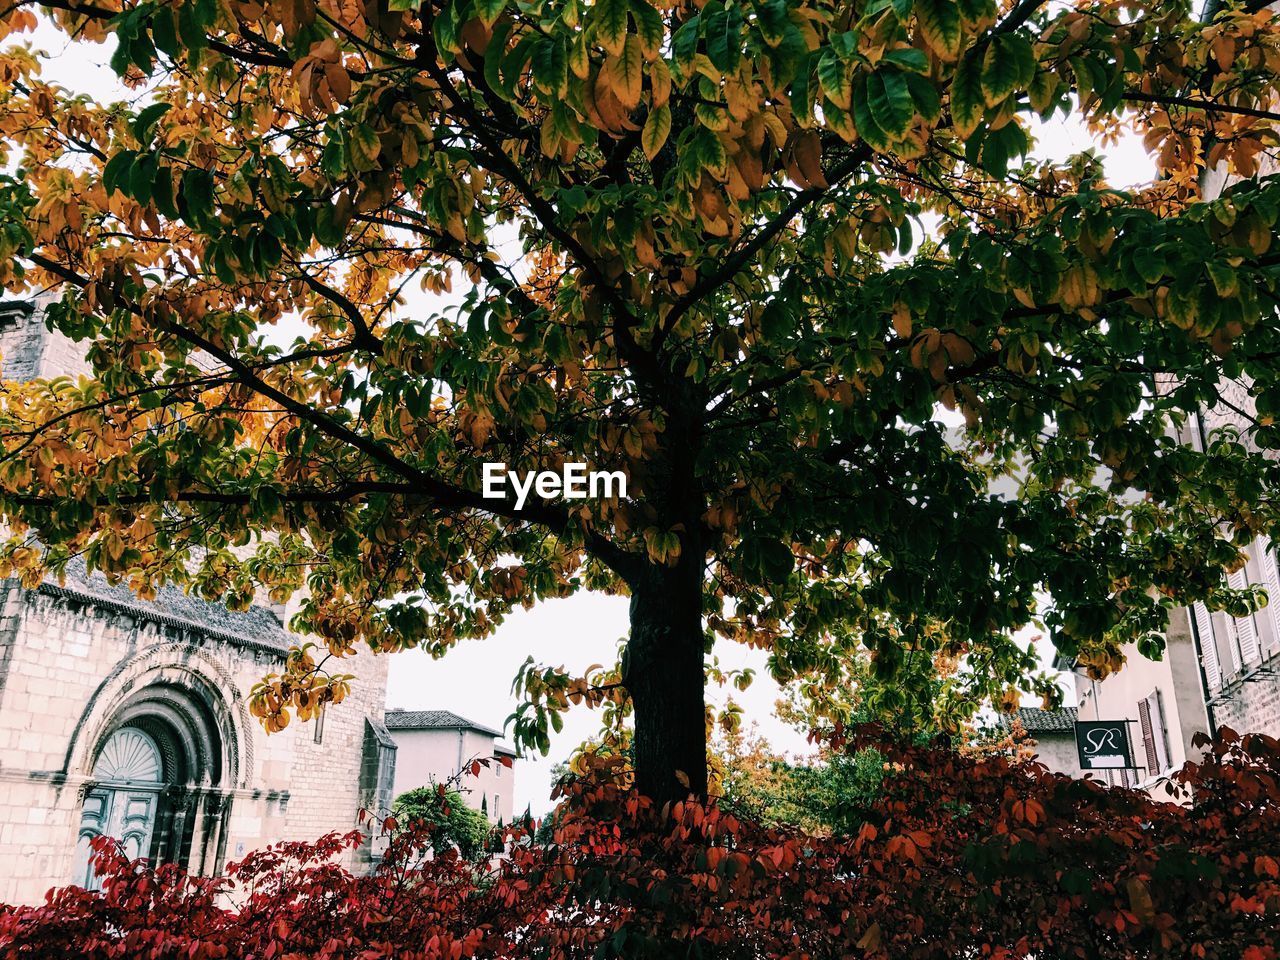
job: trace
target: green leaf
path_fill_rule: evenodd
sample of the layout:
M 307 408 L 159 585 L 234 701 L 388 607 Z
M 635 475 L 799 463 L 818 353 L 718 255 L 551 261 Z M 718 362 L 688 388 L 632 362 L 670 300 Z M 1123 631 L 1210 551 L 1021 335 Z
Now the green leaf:
M 638 37 L 631 35 L 626 38 L 622 54 L 615 63 L 613 78 L 616 82 L 613 87 L 613 91 L 625 109 L 632 110 L 639 104 L 643 87 L 644 69 L 643 57 Z
M 173 187 L 173 171 L 171 167 L 161 166 L 155 172 L 152 187 L 152 201 L 157 210 L 164 216 L 170 219 L 177 219 L 178 213 L 175 203 Z
M 156 11 L 151 23 L 153 40 L 158 49 L 172 58 L 177 58 L 183 49 L 177 34 L 176 12 L 172 8 L 160 7 Z
M 852 74 L 847 63 L 831 51 L 827 51 L 820 57 L 817 68 L 817 76 L 822 90 L 830 100 L 840 108 L 849 110 L 852 91 Z
M 806 42 L 798 29 L 789 24 L 789 28 L 785 33 L 781 42 L 776 48 L 770 48 L 766 51 L 775 83 L 781 86 L 789 85 L 798 75 L 803 74 L 807 83 L 807 65 L 810 61 L 810 55 Z
M 1166 258 L 1157 245 L 1146 243 L 1137 245 L 1133 252 L 1133 265 L 1138 274 L 1145 283 L 1154 284 L 1163 279 L 1166 271 Z
M 1031 44 L 1024 37 L 1014 34 L 1000 34 L 988 46 L 983 60 L 982 83 L 986 105 L 995 105 L 1016 89 L 1024 89 L 1029 86 L 1035 74 L 1036 63 Z
M 193 168 L 184 172 L 181 182 L 180 194 L 187 210 L 186 222 L 194 227 L 199 227 L 214 214 L 214 181 L 211 173 L 205 169 Z
M 652 161 L 661 149 L 669 136 L 672 124 L 672 117 L 669 105 L 665 104 L 663 106 L 650 112 L 642 131 L 641 138 L 641 146 L 647 158 Z
M 794 556 L 791 549 L 781 541 L 770 537 L 753 535 L 744 538 L 740 548 L 741 562 L 747 575 L 762 582 L 769 583 L 780 583 L 786 580 L 794 568 Z
M 127 193 L 144 206 L 150 202 L 152 194 L 152 186 L 157 164 L 153 155 L 143 153 L 131 167 Z
M 941 114 L 941 102 L 939 94 L 933 83 L 926 77 L 915 74 L 906 74 L 905 79 L 917 112 L 929 122 L 936 122 Z
M 851 102 L 852 111 L 859 136 L 869 145 L 878 150 L 883 151 L 890 149 L 894 140 L 879 124 L 873 114 L 869 104 L 869 79 L 861 76 L 855 80 Z
M 460 24 L 456 4 L 448 3 L 435 16 L 432 26 L 432 33 L 438 50 L 447 54 L 455 54 L 460 50 L 459 37 Z
M 1238 273 L 1228 265 L 1217 261 L 1209 261 L 1206 265 L 1207 271 L 1219 297 L 1228 298 L 1236 295 L 1239 288 Z
M 486 84 L 498 96 L 509 101 L 512 97 L 512 92 L 506 88 L 502 81 L 501 69 L 512 25 L 510 21 L 505 21 L 495 26 L 488 46 L 485 51 L 483 69 Z
M 206 24 L 196 3 L 186 2 L 177 7 L 177 32 L 187 52 L 201 50 L 207 45 L 207 39 L 205 31 Z
M 542 92 L 557 97 L 563 96 L 568 80 L 567 52 L 563 38 L 545 37 L 533 49 L 531 60 L 533 80 Z
M 915 114 L 913 100 L 903 75 L 895 70 L 877 70 L 867 78 L 867 98 L 869 109 L 878 126 L 895 139 L 901 139 L 908 129 Z
M 622 52 L 627 32 L 629 0 L 599 0 L 592 8 L 591 20 L 596 30 L 596 38 L 608 52 L 617 55 Z
M 348 128 L 347 148 L 351 166 L 355 171 L 364 172 L 371 170 L 376 166 L 381 147 L 379 139 L 375 131 L 368 124 L 356 123 Z
M 129 173 L 137 157 L 137 151 L 125 150 L 116 153 L 108 160 L 104 168 L 101 180 L 104 190 L 110 195 L 118 190 L 123 191 L 122 186 L 128 183 Z
M 948 58 L 954 58 L 960 50 L 962 31 L 960 10 L 954 0 L 915 0 L 914 7 L 921 34 L 934 50 Z
M 916 48 L 901 48 L 885 54 L 882 58 L 882 62 L 893 64 L 909 72 L 921 74 L 926 74 L 929 69 L 929 60 L 924 52 Z
M 672 56 L 676 65 L 685 66 L 691 63 L 696 54 L 699 38 L 700 16 L 694 16 L 680 27 L 672 37 Z
M 132 127 L 135 138 L 144 146 L 149 143 L 153 128 L 170 108 L 170 104 L 161 102 L 152 104 L 142 109 L 134 120 Z
M 699 126 L 689 142 L 688 154 L 691 161 L 698 170 L 708 170 L 718 175 L 723 175 L 727 165 L 727 157 L 723 142 L 715 132 L 705 127 Z
M 706 19 L 706 43 L 708 57 L 715 66 L 726 73 L 735 73 L 740 63 L 742 54 L 742 43 L 741 38 L 742 16 L 735 6 L 725 10 L 716 12 Z
M 950 111 L 954 128 L 959 135 L 965 139 L 972 135 L 982 118 L 986 103 L 982 83 L 982 70 L 977 58 L 971 55 L 962 59 L 956 70 L 951 87 Z
M 1028 97 L 1032 108 L 1043 117 L 1049 113 L 1058 101 L 1059 82 L 1054 73 L 1048 70 L 1038 70 L 1027 87 Z
M 995 0 L 958 0 L 958 5 L 961 16 L 966 24 L 987 23 L 994 21 L 997 14 Z
M 570 143 L 582 143 L 582 137 L 581 126 L 576 115 L 563 100 L 555 100 L 552 105 L 551 116 L 552 127 L 561 140 Z
M 756 10 L 757 15 L 756 24 L 767 45 L 774 48 L 781 43 L 788 29 L 793 27 L 789 19 L 785 0 L 768 0 L 768 2 L 759 5 Z
M 507 5 L 507 0 L 474 0 L 476 14 L 487 27 L 491 28 Z
M 665 37 L 665 27 L 661 14 L 646 0 L 632 0 L 631 13 L 643 49 L 647 57 L 656 56 L 661 50 Z
M 1025 132 L 1016 121 L 1011 121 L 998 129 L 988 131 L 982 147 L 982 168 L 997 178 L 1003 178 L 1007 175 L 1009 162 L 1012 158 L 1025 156 L 1029 146 L 1029 141 Z

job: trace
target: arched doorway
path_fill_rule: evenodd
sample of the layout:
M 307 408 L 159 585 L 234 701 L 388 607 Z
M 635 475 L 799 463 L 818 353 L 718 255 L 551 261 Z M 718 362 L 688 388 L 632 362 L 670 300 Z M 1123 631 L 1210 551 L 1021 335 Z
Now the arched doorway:
M 178 863 L 193 874 L 209 874 L 219 870 L 225 843 L 223 829 L 229 811 L 228 792 L 222 781 L 235 759 L 215 709 L 217 704 L 201 685 L 160 682 L 147 685 L 122 698 L 99 741 L 84 789 L 72 881 L 92 889 L 98 885 L 90 860 L 90 840 L 103 834 L 119 840 L 130 859 L 146 858 L 154 864 Z

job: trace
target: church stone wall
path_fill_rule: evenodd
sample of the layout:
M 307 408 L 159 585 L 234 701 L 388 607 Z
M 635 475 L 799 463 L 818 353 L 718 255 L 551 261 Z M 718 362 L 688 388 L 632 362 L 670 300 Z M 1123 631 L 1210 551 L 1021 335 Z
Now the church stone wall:
M 86 357 L 87 343 L 76 343 L 60 332 L 46 328 L 43 311 L 53 299 L 46 295 L 28 304 L 9 303 L 0 304 L 0 378 L 20 382 L 38 378 L 90 376 L 91 370 Z
M 314 724 L 295 721 L 279 734 L 267 735 L 247 711 L 247 697 L 254 683 L 282 665 L 281 651 L 164 623 L 42 590 L 26 590 L 14 581 L 0 581 L 0 860 L 0 902 L 38 902 L 49 887 L 70 882 L 84 787 L 104 730 L 129 695 L 151 684 L 199 683 L 221 694 L 223 733 L 235 743 L 236 770 L 225 770 L 218 786 L 231 805 L 217 845 L 223 855 L 211 863 L 191 862 L 188 867 L 206 873 L 269 843 L 289 839 L 313 839 L 326 832 L 355 829 L 361 799 L 359 779 L 367 718 L 382 722 L 387 658 L 364 653 L 340 669 L 358 675 L 348 699 L 326 711 L 321 741 L 316 743 Z

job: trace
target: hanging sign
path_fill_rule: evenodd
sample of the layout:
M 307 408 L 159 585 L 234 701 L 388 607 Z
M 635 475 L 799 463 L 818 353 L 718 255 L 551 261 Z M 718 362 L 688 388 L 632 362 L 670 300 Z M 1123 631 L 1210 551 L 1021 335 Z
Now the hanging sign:
M 1082 770 L 1107 769 L 1136 769 L 1132 759 L 1128 726 L 1129 720 L 1095 721 L 1078 721 L 1074 724 L 1079 763 Z

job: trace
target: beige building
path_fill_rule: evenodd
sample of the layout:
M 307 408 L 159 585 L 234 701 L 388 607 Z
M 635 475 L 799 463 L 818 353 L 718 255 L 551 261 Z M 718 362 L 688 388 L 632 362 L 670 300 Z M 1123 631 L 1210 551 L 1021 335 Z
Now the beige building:
M 1239 733 L 1259 732 L 1280 737 L 1280 575 L 1275 544 L 1261 535 L 1246 548 L 1247 562 L 1243 568 L 1225 576 L 1231 588 L 1263 587 L 1268 595 L 1268 605 L 1254 614 L 1237 618 L 1222 612 L 1210 612 L 1201 602 L 1181 614 L 1190 620 L 1200 666 L 1200 677 L 1210 728 L 1228 727 Z M 1224 403 L 1198 413 L 1181 431 L 1180 439 L 1200 450 L 1219 437 L 1239 436 L 1245 443 L 1244 416 L 1255 416 L 1255 405 L 1245 382 L 1224 382 L 1218 387 Z
M 998 714 L 995 719 L 995 728 L 1002 735 L 1020 734 L 1026 736 L 1024 743 L 1028 744 L 1036 759 L 1051 771 L 1072 776 L 1080 776 L 1074 735 L 1077 712 L 1073 706 L 1051 711 L 1033 707 L 1024 707 L 1007 714 Z
M 473 808 L 485 810 L 494 822 L 510 823 L 513 815 L 514 771 L 500 762 L 501 757 L 515 758 L 514 750 L 499 742 L 500 731 L 478 724 L 445 710 L 416 710 L 390 709 L 385 713 L 386 725 L 397 747 L 394 789 L 395 796 L 418 787 L 458 779 L 459 789 Z M 474 776 L 467 769 L 474 760 L 491 761 Z
M 166 587 L 149 603 L 74 564 L 65 581 L 27 589 L 14 580 L 0 581 L 0 903 L 37 903 L 50 886 L 94 882 L 87 860 L 87 841 L 100 833 L 118 837 L 130 853 L 208 876 L 253 850 L 282 839 L 308 839 L 356 827 L 360 808 L 388 809 L 396 748 L 382 722 L 387 659 L 366 654 L 353 659 L 349 672 L 358 675 L 351 696 L 314 723 L 297 723 L 269 737 L 246 709 L 251 687 L 266 674 L 280 670 L 293 637 L 282 627 L 284 611 L 263 605 L 241 614 Z M 83 371 L 76 345 L 44 327 L 39 310 L 25 304 L 0 304 L 0 370 L 7 381 Z M 376 853 L 368 843 L 351 857 L 352 867 L 367 863 Z
M 1069 706 L 1055 712 L 1026 707 L 996 720 L 1001 731 L 1009 732 L 1016 719 L 1032 740 L 1032 753 L 1051 770 L 1074 776 L 1090 775 L 1111 785 L 1143 789 L 1164 800 L 1163 784 L 1189 759 L 1197 759 L 1200 754 L 1192 742 L 1197 733 L 1208 732 L 1209 722 L 1204 699 L 1197 644 L 1185 610 L 1179 608 L 1172 613 L 1164 657 L 1156 662 L 1143 656 L 1132 643 L 1124 648 L 1125 664 L 1120 670 L 1101 681 L 1091 680 L 1084 670 L 1060 659 L 1055 665 L 1070 677 Z M 1076 721 L 1124 721 L 1129 745 L 1128 767 L 1087 771 L 1080 766 L 1076 740 Z
M 1127 721 L 1134 770 L 1095 771 L 1094 775 L 1114 785 L 1136 787 L 1156 793 L 1166 780 L 1188 760 L 1198 758 L 1200 751 L 1194 747 L 1193 738 L 1209 729 L 1194 641 L 1184 609 L 1172 612 L 1163 659 L 1154 661 L 1144 657 L 1132 643 L 1124 648 L 1125 660 L 1123 668 L 1101 681 L 1090 680 L 1081 669 L 1072 670 L 1077 704 L 1077 718 L 1082 721 Z

